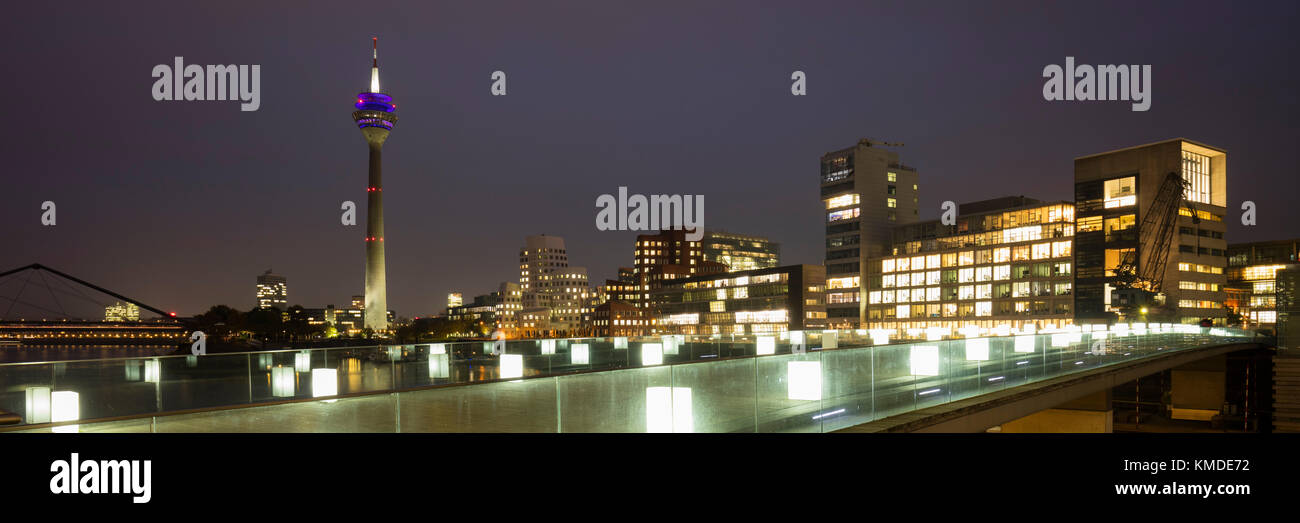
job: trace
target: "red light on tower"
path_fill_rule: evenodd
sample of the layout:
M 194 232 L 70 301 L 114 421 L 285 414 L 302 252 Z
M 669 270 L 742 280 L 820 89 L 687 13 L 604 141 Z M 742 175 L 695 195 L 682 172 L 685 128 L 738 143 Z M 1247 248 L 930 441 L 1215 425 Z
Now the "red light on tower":
M 171 312 L 168 314 L 172 317 L 176 317 L 177 314 L 175 312 Z

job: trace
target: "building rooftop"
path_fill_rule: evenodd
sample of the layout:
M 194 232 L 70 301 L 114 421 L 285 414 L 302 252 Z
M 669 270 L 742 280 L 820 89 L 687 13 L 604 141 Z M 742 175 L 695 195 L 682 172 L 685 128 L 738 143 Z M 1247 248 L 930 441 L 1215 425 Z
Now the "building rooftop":
M 1120 152 L 1133 150 L 1175 142 L 1186 142 L 1197 146 L 1203 148 L 1227 154 L 1226 150 L 1221 148 L 1212 146 L 1192 140 L 1180 137 L 1139 145 L 1108 151 L 1091 154 L 1074 158 L 1076 161 Z

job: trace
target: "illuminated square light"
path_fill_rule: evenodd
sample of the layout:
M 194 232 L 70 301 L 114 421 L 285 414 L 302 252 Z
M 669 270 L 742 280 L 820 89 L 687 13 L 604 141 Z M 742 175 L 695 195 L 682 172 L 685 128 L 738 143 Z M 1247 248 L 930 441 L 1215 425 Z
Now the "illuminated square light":
M 613 340 L 614 345 L 614 349 L 628 349 L 628 337 L 615 337 Z
M 449 378 L 449 356 L 444 351 L 440 353 L 430 353 L 428 361 L 430 378 Z
M 403 348 L 399 346 L 394 347 L 388 347 L 387 352 L 390 361 L 398 361 L 402 358 L 403 354 Z
M 505 379 L 522 377 L 523 373 L 523 356 L 519 354 L 504 354 L 500 356 L 499 372 L 500 370 L 500 378 Z
M 928 327 L 925 331 L 927 341 L 937 341 L 942 340 L 945 336 L 950 334 L 951 330 L 947 328 L 937 327 Z
M 483 352 L 485 354 L 495 354 L 495 346 L 496 342 L 492 341 L 482 342 Z
M 26 408 L 25 412 L 26 422 L 29 424 L 47 423 L 51 421 L 51 389 L 48 387 L 26 387 Z
M 801 345 L 806 343 L 805 334 L 803 331 L 789 331 L 789 342 L 793 345 Z
M 294 367 L 280 366 L 275 366 L 272 370 L 271 374 L 272 382 L 272 391 L 274 397 L 293 397 L 295 394 L 295 383 L 296 375 Z
M 828 330 L 822 332 L 822 349 L 834 349 L 838 348 L 838 332 L 834 330 Z
M 787 365 L 788 385 L 788 399 L 816 401 L 822 399 L 822 392 L 821 369 L 819 361 L 788 361 Z
M 56 391 L 51 394 L 51 414 L 50 421 L 55 423 L 69 421 L 75 421 L 79 419 L 79 393 L 71 391 Z
M 440 354 L 444 355 L 447 354 L 446 345 L 444 344 L 431 344 L 429 347 L 429 354 L 433 354 L 435 355 Z
M 1057 333 L 1055 334 L 1051 334 L 1051 347 L 1068 347 L 1070 344 L 1070 335 L 1065 333 Z
M 775 353 L 775 338 L 771 336 L 759 336 L 757 338 L 756 355 L 770 355 Z
M 663 363 L 663 348 L 661 344 L 657 343 L 643 343 L 641 347 L 642 351 L 642 366 L 648 366 L 659 365 Z
M 1021 335 L 1015 337 L 1015 341 L 1014 352 L 1019 353 L 1031 353 L 1035 352 L 1035 335 Z
M 312 382 L 312 397 L 319 397 L 336 396 L 338 393 L 338 387 L 337 370 L 333 368 L 316 368 L 311 370 Z
M 939 375 L 939 347 L 930 345 L 920 345 L 911 347 L 910 352 L 910 360 L 911 374 L 918 376 L 935 376 Z
M 198 365 L 198 356 L 194 355 L 187 355 L 186 358 L 186 366 L 189 368 L 196 368 Z
M 873 346 L 874 345 L 885 345 L 889 343 L 890 336 L 892 331 L 888 329 L 871 329 L 869 331 Z
M 142 381 L 142 376 L 143 362 L 130 360 L 125 362 L 124 361 L 125 379 L 127 382 Z
M 303 351 L 295 354 L 295 365 L 294 367 L 297 372 L 306 373 L 311 371 L 311 353 L 308 351 Z
M 571 364 L 577 364 L 584 365 L 589 364 L 589 344 L 573 344 L 571 347 L 570 357 L 571 355 Z
M 684 337 L 679 335 L 666 335 L 662 337 L 663 354 L 670 355 L 677 355 L 678 353 L 679 346 L 682 342 Z
M 556 354 L 556 340 L 552 339 L 544 339 L 540 340 L 541 350 L 541 354 L 545 355 L 552 354 Z
M 965 341 L 966 359 L 969 361 L 985 361 L 989 360 L 989 342 L 988 338 L 970 338 Z
M 648 433 L 693 433 L 693 419 L 691 389 L 686 387 L 646 387 L 646 427 Z
M 153 360 L 146 360 L 144 363 L 144 381 L 151 383 L 159 383 L 161 379 L 161 374 L 160 361 L 155 359 Z

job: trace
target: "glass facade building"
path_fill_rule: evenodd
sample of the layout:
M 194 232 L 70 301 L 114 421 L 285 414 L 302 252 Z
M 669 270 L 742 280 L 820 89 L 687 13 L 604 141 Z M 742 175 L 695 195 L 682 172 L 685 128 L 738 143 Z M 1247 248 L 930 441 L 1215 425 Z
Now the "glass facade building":
M 959 217 L 954 225 L 943 225 L 937 220 L 894 228 L 892 254 L 868 259 L 865 279 L 867 318 L 864 328 L 890 331 L 890 338 L 914 338 L 952 335 L 974 326 L 991 331 L 1002 328 L 1030 331 L 1063 327 L 1073 324 L 1073 259 L 1074 205 L 1069 202 L 1046 203 L 1023 197 L 1012 197 L 960 205 Z M 859 283 L 856 277 L 827 276 L 828 301 L 835 295 L 835 289 L 851 288 Z

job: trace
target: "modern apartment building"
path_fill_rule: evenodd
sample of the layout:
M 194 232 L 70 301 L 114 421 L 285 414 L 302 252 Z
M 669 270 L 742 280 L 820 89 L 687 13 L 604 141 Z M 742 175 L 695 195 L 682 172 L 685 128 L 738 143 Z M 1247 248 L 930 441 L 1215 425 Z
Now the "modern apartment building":
M 919 218 L 919 195 L 917 170 L 901 163 L 898 153 L 881 147 L 889 144 L 863 138 L 854 146 L 824 154 L 820 161 L 820 194 L 825 213 L 826 250 L 825 265 L 827 279 L 857 278 L 858 286 L 829 289 L 827 312 L 829 325 L 834 328 L 855 328 L 863 324 L 866 316 L 865 304 L 861 299 L 867 290 L 860 283 L 866 260 L 888 254 L 891 246 L 890 232 L 894 226 L 916 222 Z
M 868 258 L 863 286 L 866 290 L 867 329 L 890 330 L 892 338 L 914 338 L 932 335 L 935 329 L 949 335 L 968 327 L 1015 329 L 1021 331 L 1062 327 L 1073 324 L 1073 261 L 1074 205 L 1069 201 L 1047 202 L 1016 196 L 959 205 L 957 223 L 947 226 L 936 220 L 894 227 L 890 255 Z M 837 290 L 858 287 L 858 276 L 828 276 L 828 308 L 836 303 Z
M 561 331 L 569 331 L 580 327 L 585 313 L 589 312 L 585 304 L 589 292 L 587 270 L 583 267 L 570 267 L 563 238 L 555 236 L 538 235 L 526 237 L 526 246 L 521 249 L 519 258 L 520 268 L 519 290 L 521 294 L 521 309 L 548 308 L 551 312 L 548 321 L 550 328 Z M 538 314 L 534 309 L 532 315 Z
M 1125 259 L 1134 260 L 1141 273 L 1149 270 L 1163 258 L 1165 267 L 1159 290 L 1165 295 L 1160 320 L 1193 324 L 1207 318 L 1222 324 L 1225 319 L 1226 249 L 1224 217 L 1226 213 L 1226 152 L 1218 148 L 1180 138 L 1075 158 L 1076 258 L 1075 307 L 1081 323 L 1106 322 L 1121 311 L 1115 291 Z M 1153 231 L 1142 230 L 1145 222 L 1159 222 L 1161 217 L 1153 212 L 1161 185 L 1170 173 L 1176 173 L 1185 185 L 1167 252 L 1162 254 L 1150 248 Z

